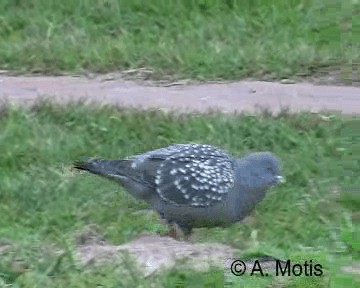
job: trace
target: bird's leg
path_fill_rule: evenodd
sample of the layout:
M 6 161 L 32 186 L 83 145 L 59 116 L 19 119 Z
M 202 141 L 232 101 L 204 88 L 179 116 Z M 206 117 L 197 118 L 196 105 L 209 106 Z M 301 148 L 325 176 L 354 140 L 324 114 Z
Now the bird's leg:
M 185 239 L 185 234 L 182 230 L 180 226 L 176 223 L 172 223 L 168 225 L 170 226 L 170 228 L 168 234 L 170 237 L 180 241 Z
M 183 240 L 188 241 L 192 231 L 192 225 L 180 224 L 173 222 L 168 222 L 160 211 L 158 211 L 159 217 L 160 215 L 160 220 L 163 224 L 167 224 L 169 226 L 169 230 L 165 235 L 170 237 L 176 240 L 182 241 Z
M 172 223 L 170 226 L 170 230 L 168 233 L 169 236 L 177 240 L 182 241 L 188 241 L 191 235 L 192 231 L 192 226 L 187 225 L 183 225 L 176 223 Z
M 192 234 L 192 228 L 194 228 L 190 225 L 184 225 L 180 226 L 184 234 L 184 238 L 186 242 L 187 241 L 191 239 L 190 238 Z
M 175 223 L 167 221 L 162 213 L 158 211 L 159 217 L 162 224 L 168 225 L 169 229 L 170 230 L 166 233 L 162 235 L 164 236 L 168 236 L 176 240 L 180 240 L 184 238 L 184 234 L 181 229 L 180 226 Z

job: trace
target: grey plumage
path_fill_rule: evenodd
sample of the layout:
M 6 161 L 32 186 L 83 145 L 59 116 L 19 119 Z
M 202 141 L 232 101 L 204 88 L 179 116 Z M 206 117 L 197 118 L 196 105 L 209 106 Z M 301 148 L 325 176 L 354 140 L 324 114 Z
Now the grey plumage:
M 264 197 L 266 190 L 275 185 L 281 180 L 280 171 L 280 163 L 277 157 L 269 152 L 252 153 L 245 157 L 236 159 L 220 149 L 209 145 L 197 144 L 177 144 L 131 157 L 127 159 L 111 160 L 96 159 L 88 161 L 78 161 L 73 164 L 75 168 L 88 171 L 116 181 L 123 186 L 135 197 L 149 202 L 158 213 L 170 223 L 177 223 L 185 232 L 190 233 L 193 227 L 214 226 L 224 226 L 243 219 Z

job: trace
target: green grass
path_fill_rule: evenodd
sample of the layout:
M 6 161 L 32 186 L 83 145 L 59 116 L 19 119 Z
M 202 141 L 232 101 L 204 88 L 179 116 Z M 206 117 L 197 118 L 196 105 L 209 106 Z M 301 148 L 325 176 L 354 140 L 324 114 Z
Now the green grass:
M 152 281 L 156 287 L 223 287 L 224 271 L 216 269 L 207 273 L 197 273 L 181 269 L 167 271 L 143 281 L 135 271 L 126 274 L 124 267 L 108 265 L 98 268 L 79 266 L 74 259 L 73 249 L 77 234 L 93 224 L 108 242 L 117 244 L 124 243 L 144 231 L 155 233 L 166 229 L 158 220 L 134 213 L 148 206 L 133 199 L 116 184 L 92 175 L 83 175 L 70 170 L 72 161 L 88 156 L 101 156 L 107 158 L 123 157 L 174 143 L 187 143 L 191 142 L 208 143 L 221 147 L 240 157 L 251 151 L 269 150 L 279 155 L 283 163 L 283 172 L 288 182 L 271 192 L 252 214 L 249 221 L 243 224 L 235 224 L 229 228 L 197 229 L 195 235 L 197 241 L 226 243 L 239 248 L 246 254 L 264 253 L 297 261 L 312 259 L 324 266 L 324 276 L 319 278 L 300 277 L 288 282 L 287 287 L 348 287 L 345 283 L 353 283 L 354 288 L 360 280 L 352 275 L 341 272 L 339 267 L 360 259 L 360 248 L 357 240 L 360 232 L 359 217 L 359 157 L 358 118 L 343 119 L 335 115 L 327 117 L 315 114 L 281 115 L 275 117 L 265 114 L 258 117 L 242 115 L 226 116 L 220 114 L 196 115 L 175 115 L 152 111 L 142 112 L 105 107 L 99 108 L 76 105 L 61 108 L 47 104 L 41 104 L 32 109 L 8 108 L 2 111 L 0 117 L 0 242 L 10 242 L 15 246 L 0 256 L 0 282 L 7 287 L 99 287 L 138 287 Z M 256 287 L 278 283 L 279 279 L 274 278 L 248 277 L 241 278 L 231 277 L 235 287 Z M 54 254 L 54 248 L 68 251 L 61 257 Z
M 154 71 L 149 77 L 162 77 L 166 75 L 183 78 L 210 79 L 236 79 L 249 76 L 260 77 L 287 77 L 295 75 L 311 75 L 320 71 L 336 69 L 343 65 L 345 73 L 351 73 L 346 67 L 355 67 L 359 62 L 359 28 L 360 22 L 358 1 L 346 0 L 302 0 L 274 1 L 262 0 L 194 1 L 190 0 L 174 1 L 105 0 L 101 1 L 89 0 L 74 1 L 36 0 L 29 1 L 1 0 L 0 5 L 0 68 L 26 72 L 56 73 L 60 71 L 69 71 L 82 72 L 86 71 L 105 72 L 146 67 Z

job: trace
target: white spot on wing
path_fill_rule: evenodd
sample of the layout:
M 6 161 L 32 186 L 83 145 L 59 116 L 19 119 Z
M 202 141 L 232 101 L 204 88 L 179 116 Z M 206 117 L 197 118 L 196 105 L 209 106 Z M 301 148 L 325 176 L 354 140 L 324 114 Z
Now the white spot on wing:
M 233 168 L 228 155 L 224 152 L 208 145 L 190 144 L 188 145 L 179 145 L 176 150 L 160 164 L 161 174 L 158 170 L 158 176 L 155 181 L 159 185 L 158 192 L 164 200 L 177 205 L 205 206 L 210 205 L 217 201 L 221 201 L 221 195 L 227 192 L 233 183 Z M 180 194 L 183 202 L 177 203 L 175 199 L 179 199 L 176 193 Z M 190 204 L 183 199 L 191 199 Z

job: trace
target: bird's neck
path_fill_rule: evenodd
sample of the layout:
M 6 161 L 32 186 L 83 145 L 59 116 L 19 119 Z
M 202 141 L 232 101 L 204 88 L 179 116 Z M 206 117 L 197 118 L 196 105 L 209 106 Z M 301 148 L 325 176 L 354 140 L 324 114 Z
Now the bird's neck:
M 265 187 L 254 185 L 254 181 L 256 182 L 255 176 L 251 171 L 251 169 L 248 169 L 245 164 L 237 170 L 238 175 L 236 176 L 238 182 L 235 187 L 238 187 L 237 195 L 238 199 L 237 203 L 241 206 L 237 208 L 238 213 L 237 217 L 240 219 L 244 218 L 247 214 L 251 212 L 255 207 L 265 196 L 266 191 Z

